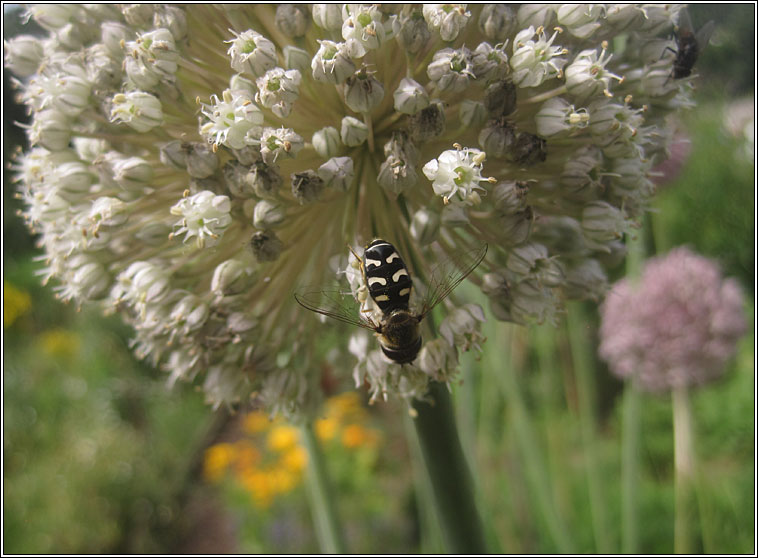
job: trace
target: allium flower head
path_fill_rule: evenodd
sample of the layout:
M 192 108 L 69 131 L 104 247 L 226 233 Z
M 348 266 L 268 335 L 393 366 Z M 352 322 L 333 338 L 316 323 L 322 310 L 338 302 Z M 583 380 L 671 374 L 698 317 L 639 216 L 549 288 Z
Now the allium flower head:
M 600 354 L 609 364 L 613 373 L 622 378 L 635 378 L 643 389 L 657 391 L 705 383 L 721 376 L 725 371 L 725 366 L 736 350 L 736 343 L 746 330 L 741 289 L 735 279 L 724 279 L 715 263 L 684 248 L 676 248 L 665 256 L 656 258 L 647 263 L 637 284 L 626 279 L 619 281 L 608 293 L 601 310 L 602 317 Z
M 62 299 L 94 300 L 122 314 L 135 329 L 134 351 L 169 371 L 170 381 L 195 380 L 215 405 L 233 403 L 254 394 L 269 410 L 311 410 L 319 396 L 316 355 L 318 332 L 327 327 L 295 303 L 293 293 L 300 287 L 363 277 L 347 265 L 347 244 L 357 253 L 376 236 L 392 241 L 407 263 L 414 282 L 411 304 L 424 294 L 436 265 L 488 244 L 487 257 L 468 278 L 482 286 L 496 316 L 521 323 L 551 320 L 565 296 L 598 299 L 607 281 L 602 263 L 619 259 L 626 230 L 644 212 L 653 189 L 648 172 L 664 158 L 669 135 L 662 129 L 669 113 L 690 105 L 690 81 L 666 78 L 674 57 L 666 49 L 676 18 L 674 7 L 572 5 L 346 5 L 78 4 L 30 6 L 28 14 L 49 33 L 45 38 L 19 37 L 5 43 L 5 61 L 32 116 L 27 132 L 32 148 L 13 162 L 26 218 L 45 252 L 42 276 L 59 280 Z M 422 397 L 430 380 L 453 379 L 459 351 L 481 345 L 477 330 L 482 315 L 453 296 L 444 305 L 450 312 L 444 336 L 424 325 L 418 360 L 401 366 L 387 361 L 372 339 L 358 355 L 355 377 L 370 384 L 372 396 Z M 329 356 L 342 366 L 354 366 L 347 337 Z

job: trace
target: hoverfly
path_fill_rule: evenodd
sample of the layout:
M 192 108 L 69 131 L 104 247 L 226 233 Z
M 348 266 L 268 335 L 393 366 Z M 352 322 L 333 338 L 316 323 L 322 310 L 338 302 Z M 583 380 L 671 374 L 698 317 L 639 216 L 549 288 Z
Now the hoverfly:
M 304 291 L 295 294 L 296 301 L 308 310 L 375 332 L 385 355 L 399 365 L 413 362 L 421 349 L 422 341 L 418 325 L 430 311 L 450 294 L 483 260 L 487 251 L 487 244 L 473 250 L 457 254 L 434 269 L 431 275 L 428 292 L 417 311 L 410 309 L 410 297 L 413 286 L 408 268 L 393 245 L 382 239 L 375 239 L 366 246 L 363 256 L 359 258 L 364 283 L 371 298 L 379 309 L 381 316 L 376 323 L 348 289 Z
M 707 23 L 696 33 L 695 33 L 687 10 L 680 11 L 679 24 L 676 39 L 677 47 L 676 51 L 668 46 L 668 50 L 674 51 L 676 56 L 673 64 L 672 75 L 674 79 L 684 78 L 690 76 L 695 63 L 702 49 L 707 45 L 715 25 L 712 20 Z

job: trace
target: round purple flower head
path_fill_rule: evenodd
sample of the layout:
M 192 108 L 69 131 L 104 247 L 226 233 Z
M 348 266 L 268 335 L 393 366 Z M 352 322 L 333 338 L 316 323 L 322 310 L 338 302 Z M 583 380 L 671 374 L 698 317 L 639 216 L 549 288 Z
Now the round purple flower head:
M 724 372 L 726 362 L 735 352 L 736 343 L 746 329 L 742 306 L 743 300 L 741 289 L 735 280 L 722 278 L 720 271 L 715 263 L 684 248 L 676 248 L 666 256 L 649 260 L 637 284 L 624 279 L 615 284 L 601 307 L 600 356 L 607 361 L 612 371 L 621 378 L 637 377 L 641 388 L 650 391 L 662 391 L 677 387 L 700 384 L 715 379 Z

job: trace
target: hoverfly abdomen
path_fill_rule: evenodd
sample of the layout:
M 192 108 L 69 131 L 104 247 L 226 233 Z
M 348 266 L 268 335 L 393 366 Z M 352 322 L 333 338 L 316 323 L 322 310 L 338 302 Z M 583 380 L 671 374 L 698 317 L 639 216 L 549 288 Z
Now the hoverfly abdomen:
M 366 284 L 369 294 L 383 313 L 387 314 L 396 309 L 408 310 L 412 281 L 405 264 L 393 245 L 381 239 L 375 239 L 366 248 L 362 260 Z

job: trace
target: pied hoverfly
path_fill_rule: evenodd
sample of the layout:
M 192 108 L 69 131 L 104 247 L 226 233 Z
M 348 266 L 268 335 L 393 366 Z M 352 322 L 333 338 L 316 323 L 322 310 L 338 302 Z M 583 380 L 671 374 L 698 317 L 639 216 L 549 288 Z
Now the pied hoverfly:
M 306 291 L 295 294 L 296 301 L 307 309 L 375 332 L 379 338 L 381 349 L 388 358 L 399 364 L 411 363 L 420 351 L 422 342 L 418 325 L 430 311 L 450 294 L 482 261 L 487 251 L 487 244 L 473 250 L 457 254 L 436 267 L 431 274 L 428 292 L 417 312 L 410 309 L 410 296 L 413 285 L 408 269 L 393 245 L 383 239 L 375 239 L 366 246 L 363 256 L 359 260 L 364 282 L 371 297 L 380 310 L 381 316 L 377 323 L 368 316 L 366 311 L 350 292 L 343 289 Z
M 695 34 L 691 20 L 687 11 L 684 8 L 679 15 L 679 24 L 676 37 L 677 49 L 675 50 L 669 47 L 666 49 L 675 52 L 676 56 L 673 64 L 672 75 L 674 79 L 684 78 L 690 76 L 695 63 L 702 49 L 708 44 L 715 25 L 713 21 L 709 21 Z

